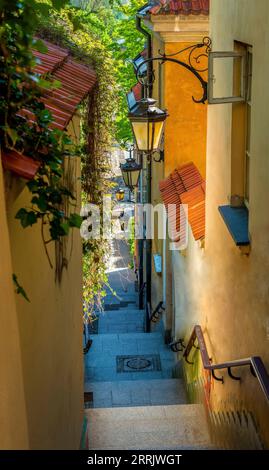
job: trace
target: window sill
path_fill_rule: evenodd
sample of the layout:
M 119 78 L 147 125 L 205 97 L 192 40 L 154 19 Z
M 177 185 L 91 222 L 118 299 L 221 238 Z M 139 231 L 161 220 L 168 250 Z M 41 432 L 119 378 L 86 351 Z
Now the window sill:
M 248 210 L 245 206 L 237 207 L 233 207 L 229 205 L 224 206 L 219 206 L 219 211 L 222 217 L 224 222 L 228 229 L 235 243 L 238 247 L 248 251 L 247 248 L 250 247 L 250 242 L 248 228 L 248 224 L 249 214 Z

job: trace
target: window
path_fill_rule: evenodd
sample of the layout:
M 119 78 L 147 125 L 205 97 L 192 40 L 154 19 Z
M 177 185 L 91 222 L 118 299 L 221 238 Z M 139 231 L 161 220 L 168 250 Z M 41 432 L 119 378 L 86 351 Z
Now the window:
M 252 88 L 252 48 L 247 46 L 247 79 L 246 102 L 246 117 L 245 130 L 246 134 L 245 147 L 245 154 L 244 177 L 244 202 L 247 207 L 249 207 L 250 190 L 249 186 L 250 178 L 251 154 L 250 138 L 251 136 L 251 110 Z
M 249 245 L 248 221 L 249 205 L 251 196 L 250 191 L 251 147 L 251 122 L 252 100 L 252 46 L 235 41 L 234 44 L 234 51 L 230 52 L 222 52 L 211 53 L 209 72 L 209 103 L 215 104 L 226 103 L 232 103 L 231 158 L 231 198 L 229 206 L 222 206 L 218 208 L 226 225 L 238 246 L 245 246 Z
M 209 52 L 208 77 L 208 103 L 211 104 L 232 103 L 245 102 L 247 86 L 246 81 L 246 51 L 243 47 L 235 51 L 215 52 Z M 235 70 L 236 72 L 236 80 L 235 77 Z

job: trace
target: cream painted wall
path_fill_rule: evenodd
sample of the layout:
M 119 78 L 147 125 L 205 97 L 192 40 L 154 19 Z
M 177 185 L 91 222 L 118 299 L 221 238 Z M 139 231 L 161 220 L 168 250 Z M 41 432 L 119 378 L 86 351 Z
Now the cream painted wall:
M 28 438 L 27 421 L 24 388 L 23 374 L 21 356 L 21 348 L 18 323 L 18 317 L 14 297 L 14 286 L 12 280 L 13 267 L 11 262 L 10 247 L 7 222 L 6 218 L 5 197 L 3 182 L 2 166 L 0 162 L 0 326 L 0 368 L 1 372 L 0 381 L 0 449 L 27 449 L 29 445 Z
M 206 205 L 206 227 L 205 250 L 199 249 L 193 239 L 190 239 L 185 258 L 177 253 L 173 254 L 175 270 L 177 323 L 177 333 L 179 337 L 188 334 L 195 322 L 202 325 L 210 354 L 215 362 L 237 359 L 254 355 L 260 355 L 269 371 L 269 213 L 268 209 L 269 191 L 269 146 L 268 133 L 269 111 L 269 93 L 267 85 L 269 70 L 268 54 L 269 38 L 269 2 L 265 0 L 254 2 L 250 0 L 211 0 L 211 34 L 214 51 L 233 50 L 235 40 L 253 45 L 252 128 L 251 132 L 250 217 L 251 252 L 249 257 L 243 256 L 234 243 L 218 211 L 218 206 L 228 204 L 231 193 L 231 124 L 232 109 L 230 104 L 212 105 L 208 107 L 207 157 L 206 168 L 207 182 Z M 255 380 L 247 369 L 239 371 L 242 378 L 241 383 L 232 381 L 224 371 L 225 385 L 214 382 L 212 393 L 212 402 L 216 408 L 229 408 L 245 407 L 253 411 L 260 426 L 265 441 L 269 446 L 268 406 Z
M 61 284 L 55 283 L 55 271 L 49 267 L 41 237 L 41 226 L 37 224 L 30 228 L 23 229 L 14 217 L 19 208 L 27 206 L 30 202 L 28 188 L 23 189 L 17 196 L 11 185 L 8 189 L 8 221 L 13 268 L 30 299 L 30 303 L 26 302 L 21 296 L 15 295 L 21 350 L 21 357 L 23 372 L 25 401 L 28 425 L 29 445 L 30 449 L 79 449 L 83 417 L 83 384 L 82 305 L 82 245 L 79 230 L 75 230 L 69 238 L 67 251 L 69 255 L 68 268 L 64 270 Z M 80 159 L 74 159 L 73 163 L 76 170 L 76 178 L 77 194 L 80 195 Z M 55 268 L 55 243 L 47 245 L 52 262 Z M 79 121 L 77 117 L 69 128 L 71 134 L 79 131 Z M 17 402 L 21 398 L 18 390 Z M 76 208 L 79 212 L 80 200 Z M 18 406 L 15 400 L 14 407 Z M 14 176 L 10 181 L 15 181 Z

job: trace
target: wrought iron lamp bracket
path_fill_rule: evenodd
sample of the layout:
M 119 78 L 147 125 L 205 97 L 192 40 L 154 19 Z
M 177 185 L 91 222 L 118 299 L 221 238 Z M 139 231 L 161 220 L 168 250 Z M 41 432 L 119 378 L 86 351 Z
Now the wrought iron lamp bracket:
M 201 85 L 203 91 L 203 95 L 201 99 L 192 98 L 195 103 L 205 103 L 207 99 L 207 81 L 205 81 L 201 75 L 202 72 L 206 72 L 208 69 L 208 67 L 198 67 L 201 62 L 202 58 L 208 58 L 208 54 L 211 49 L 211 39 L 208 37 L 204 37 L 202 42 L 185 48 L 173 54 L 161 54 L 159 50 L 159 56 L 146 59 L 139 65 L 136 71 L 136 77 L 139 83 L 147 88 L 151 87 L 155 80 L 154 71 L 149 81 L 148 78 L 146 78 L 139 75 L 139 72 L 142 66 L 148 63 L 158 62 L 162 65 L 167 62 L 171 62 L 179 65 L 185 68 L 191 72 L 199 81 Z M 190 50 L 187 62 L 185 62 L 176 58 L 175 57 L 187 51 Z M 200 51 L 197 56 L 194 55 L 196 51 Z

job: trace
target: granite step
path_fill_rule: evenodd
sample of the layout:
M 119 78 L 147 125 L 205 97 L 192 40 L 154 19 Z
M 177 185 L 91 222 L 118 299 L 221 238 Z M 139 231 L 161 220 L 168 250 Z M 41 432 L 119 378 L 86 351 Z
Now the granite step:
M 206 449 L 212 449 L 210 438 L 208 430 L 205 411 L 202 405 L 187 404 L 183 405 L 148 406 L 136 407 L 94 408 L 85 410 L 88 422 L 88 450 L 110 450 L 114 449 L 121 450 L 141 450 L 145 449 L 149 450 Z
M 145 332 L 145 315 L 144 311 L 124 308 L 118 310 L 106 311 L 102 314 L 99 315 L 99 319 L 98 332 L 102 334 L 117 333 L 128 333 Z
M 122 381 L 116 382 L 112 381 L 108 382 L 90 382 L 85 384 L 85 392 L 93 392 L 93 401 L 92 408 L 99 408 L 145 406 L 170 405 L 175 404 L 187 404 L 187 398 L 183 379 L 166 379 L 164 380 L 152 380 Z

